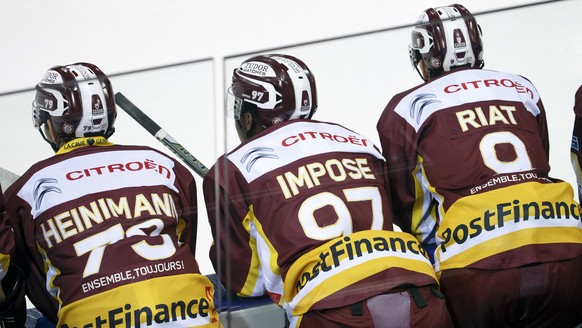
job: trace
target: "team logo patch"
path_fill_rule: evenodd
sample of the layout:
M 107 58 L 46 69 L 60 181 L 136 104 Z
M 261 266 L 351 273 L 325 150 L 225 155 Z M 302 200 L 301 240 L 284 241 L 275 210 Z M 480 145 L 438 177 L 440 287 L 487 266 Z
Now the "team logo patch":
M 95 115 L 103 115 L 104 111 L 104 109 L 100 98 L 98 95 L 94 94 L 93 96 L 92 94 L 92 114 Z
M 62 126 L 62 129 L 63 133 L 67 134 L 71 134 L 74 133 L 74 126 L 70 124 L 66 123 L 65 122 Z
M 453 33 L 454 43 L 454 48 L 464 48 L 466 47 L 466 43 L 465 38 L 463 34 L 460 29 L 455 29 Z
M 308 92 L 305 90 L 304 89 L 302 93 L 301 108 L 301 112 L 308 111 L 310 110 L 310 101 Z
M 419 125 L 420 123 L 422 114 L 425 108 L 426 107 L 434 103 L 440 103 L 442 102 L 436 98 L 438 97 L 434 94 L 424 93 L 416 96 L 412 99 L 409 108 L 409 113 L 411 118 L 415 120 Z
M 273 148 L 265 147 L 257 147 L 251 149 L 244 154 L 240 161 L 243 165 L 246 161 L 246 172 L 250 172 L 253 165 L 260 159 L 266 158 L 271 159 L 279 159 L 279 156 L 276 155 Z
M 282 118 L 277 116 L 278 117 L 276 117 L 272 119 L 272 123 L 273 125 L 278 124 L 283 122 L 283 119 Z
M 53 178 L 43 178 L 37 181 L 36 181 L 34 189 L 35 209 L 37 210 L 41 207 L 42 201 L 46 194 L 52 192 L 59 193 L 57 194 L 62 194 L 61 189 L 57 187 L 58 183 L 58 180 Z
M 440 59 L 433 57 L 432 59 L 431 57 L 430 63 L 433 68 L 440 68 L 442 64 L 440 60 Z

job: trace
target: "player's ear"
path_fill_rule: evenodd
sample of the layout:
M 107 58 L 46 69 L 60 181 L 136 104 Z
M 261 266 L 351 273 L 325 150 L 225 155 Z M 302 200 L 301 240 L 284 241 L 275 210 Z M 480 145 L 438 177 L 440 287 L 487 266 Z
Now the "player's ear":
M 239 121 L 242 129 L 246 132 L 250 132 L 253 128 L 254 124 L 253 125 L 254 121 L 253 115 L 248 111 L 246 111 L 241 114 L 241 117 Z

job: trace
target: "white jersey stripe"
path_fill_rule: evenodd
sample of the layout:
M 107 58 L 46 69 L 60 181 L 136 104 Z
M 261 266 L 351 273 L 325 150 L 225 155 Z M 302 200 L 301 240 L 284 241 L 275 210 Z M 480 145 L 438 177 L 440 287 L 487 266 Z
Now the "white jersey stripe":
M 31 213 L 34 219 L 48 209 L 89 194 L 122 188 L 148 186 L 165 185 L 171 189 L 177 191 L 174 185 L 175 177 L 173 170 L 174 164 L 171 159 L 156 152 L 144 150 L 125 150 L 90 154 L 74 157 L 43 168 L 33 174 L 19 191 L 18 196 L 26 201 L 31 207 Z
M 382 154 L 373 146 L 373 141 L 359 134 L 335 124 L 322 124 L 322 122 L 308 121 L 301 121 L 290 125 L 283 129 L 276 130 L 263 137 L 250 141 L 226 156 L 237 167 L 249 183 L 264 174 L 285 166 L 298 159 L 330 152 L 344 152 L 367 153 L 383 160 Z

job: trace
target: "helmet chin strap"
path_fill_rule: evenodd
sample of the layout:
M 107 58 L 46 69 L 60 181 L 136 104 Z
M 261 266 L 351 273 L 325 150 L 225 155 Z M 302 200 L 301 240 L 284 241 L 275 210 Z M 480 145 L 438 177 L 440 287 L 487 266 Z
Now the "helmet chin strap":
M 418 64 L 415 68 L 418 74 L 423 80 L 424 81 L 426 82 L 427 80 L 420 69 L 419 69 L 418 65 L 419 66 Z
M 63 140 L 56 134 L 53 126 L 53 122 L 51 120 L 47 120 L 44 124 L 44 126 L 41 124 L 38 129 L 41 134 L 41 135 L 46 142 L 50 144 L 55 153 L 59 150 L 60 146 L 63 144 Z M 43 129 L 45 130 L 43 133 Z
M 106 132 L 104 135 L 105 139 L 108 139 L 113 133 L 114 135 L 115 129 L 114 127 L 113 127 L 107 131 Z
M 429 71 L 422 58 L 415 67 L 416 70 L 420 77 L 426 82 L 432 78 L 437 76 L 436 75 L 434 76 Z
M 54 151 L 55 152 L 57 152 L 59 148 L 57 144 L 48 138 L 47 138 L 45 134 L 43 133 L 42 128 L 38 128 L 38 130 L 41 135 L 46 142 L 49 143 Z

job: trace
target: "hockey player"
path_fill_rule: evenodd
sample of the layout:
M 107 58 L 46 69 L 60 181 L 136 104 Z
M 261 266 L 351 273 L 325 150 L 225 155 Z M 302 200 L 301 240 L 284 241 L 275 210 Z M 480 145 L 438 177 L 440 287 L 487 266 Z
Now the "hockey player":
M 385 188 L 385 160 L 369 139 L 340 125 L 310 119 L 317 108 L 316 84 L 312 73 L 301 60 L 287 55 L 269 54 L 249 58 L 234 70 L 227 103 L 234 116 L 241 143 L 236 149 L 220 158 L 205 177 L 203 187 L 209 218 L 216 243 L 211 249 L 211 258 L 219 276 L 228 289 L 244 297 L 260 296 L 268 293 L 274 301 L 285 308 L 291 327 L 383 327 L 398 322 L 403 327 L 448 327 L 451 323 L 431 265 L 415 238 L 408 234 L 393 231 L 389 197 Z
M 580 202 L 582 199 L 582 154 L 580 144 L 582 141 L 582 84 L 578 89 L 575 94 L 574 103 L 574 111 L 575 117 L 574 126 L 571 144 L 571 159 L 574 170 L 576 175 L 578 196 Z
M 7 223 L 7 218 L 5 214 L 5 205 L 1 186 L 0 188 L 0 283 L 0 327 L 12 327 L 16 328 L 24 326 L 26 321 L 26 305 L 24 295 L 24 284 L 23 273 L 21 269 L 16 263 L 12 262 L 10 254 L 14 252 L 15 246 L 14 236 L 10 227 Z
M 86 62 L 50 68 L 36 87 L 36 95 L 32 107 L 34 125 L 57 154 L 34 165 L 9 187 L 5 194 L 8 217 L 16 235 L 18 263 L 27 263 L 27 295 L 36 307 L 59 327 L 137 327 L 141 326 L 220 327 L 213 299 L 213 286 L 208 278 L 200 274 L 194 254 L 197 213 L 195 181 L 190 171 L 172 158 L 150 147 L 116 145 L 107 140 L 114 132 L 116 110 L 112 86 L 106 75 L 95 65 Z
M 575 201 L 570 184 L 549 177 L 549 147 L 546 117 L 540 96 L 532 83 L 522 76 L 483 69 L 483 48 L 480 28 L 475 19 L 463 5 L 454 5 L 428 9 L 421 14 L 412 32 L 412 41 L 409 48 L 412 63 L 426 82 L 394 96 L 387 105 L 377 124 L 383 154 L 387 159 L 396 222 L 402 229 L 415 235 L 434 256 L 434 264 L 453 319 L 458 327 L 572 327 L 582 320 L 582 229 L 579 204 Z

